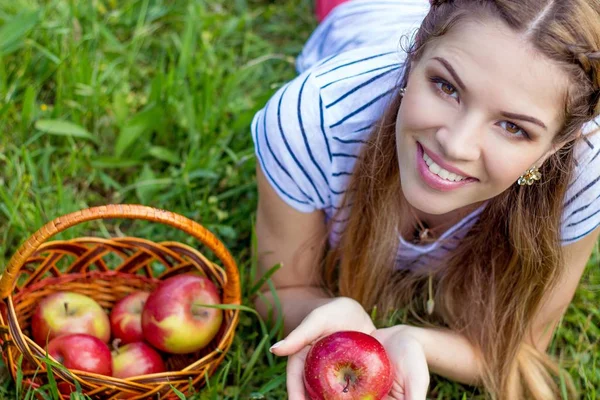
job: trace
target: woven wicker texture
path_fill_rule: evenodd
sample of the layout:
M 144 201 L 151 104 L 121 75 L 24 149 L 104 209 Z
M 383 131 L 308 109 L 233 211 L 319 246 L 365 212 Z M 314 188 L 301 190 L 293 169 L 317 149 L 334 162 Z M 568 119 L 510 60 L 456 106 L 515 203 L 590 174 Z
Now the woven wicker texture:
M 39 301 L 50 294 L 59 291 L 72 291 L 90 296 L 108 311 L 120 299 L 137 290 L 153 290 L 162 279 L 182 273 L 199 272 L 209 278 L 220 288 L 223 304 L 239 305 L 241 301 L 239 274 L 235 261 L 223 244 L 210 232 L 199 224 L 178 214 L 141 205 L 108 205 L 83 210 L 60 217 L 46 224 L 30 237 L 13 255 L 0 281 L 0 339 L 3 357 L 14 379 L 17 379 L 18 361 L 21 355 L 24 384 L 39 388 L 47 382 L 45 351 L 30 338 L 30 319 Z M 51 367 L 56 381 L 79 382 L 85 394 L 95 398 L 109 399 L 130 398 L 176 398 L 173 387 L 184 393 L 200 388 L 220 363 L 232 342 L 240 311 L 234 308 L 223 310 L 223 322 L 219 332 L 207 347 L 196 353 L 181 355 L 162 354 L 169 372 L 124 379 Z M 212 262 L 195 248 L 173 241 L 156 242 L 136 237 L 103 238 L 85 237 L 62 241 L 48 241 L 52 236 L 77 224 L 93 220 L 112 218 L 139 219 L 157 222 L 176 228 L 197 239 L 217 257 L 221 265 Z

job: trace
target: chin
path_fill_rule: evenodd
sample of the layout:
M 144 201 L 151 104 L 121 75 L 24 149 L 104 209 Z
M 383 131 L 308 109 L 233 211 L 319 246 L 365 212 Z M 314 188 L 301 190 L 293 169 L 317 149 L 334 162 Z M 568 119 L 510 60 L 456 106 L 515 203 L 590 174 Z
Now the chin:
M 442 201 L 440 202 L 441 199 L 434 199 L 430 196 L 417 198 L 412 198 L 405 194 L 406 199 L 409 204 L 416 209 L 426 214 L 433 215 L 442 215 L 447 214 L 457 209 L 459 207 L 453 207 L 449 206 L 447 202 Z
M 406 184 L 406 186 L 402 180 L 402 192 L 407 202 L 416 209 L 424 213 L 432 215 L 443 215 L 462 207 L 452 202 L 448 195 L 443 193 L 437 194 L 423 188 L 415 182 Z

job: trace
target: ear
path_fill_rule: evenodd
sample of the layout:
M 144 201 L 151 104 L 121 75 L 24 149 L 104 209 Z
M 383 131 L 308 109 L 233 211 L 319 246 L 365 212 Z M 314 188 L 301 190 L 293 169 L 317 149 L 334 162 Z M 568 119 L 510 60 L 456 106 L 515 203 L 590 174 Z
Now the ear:
M 548 158 L 549 158 L 559 150 L 564 144 L 560 146 L 558 145 L 552 144 L 550 148 L 541 156 L 535 164 L 536 166 L 541 167 Z
M 566 145 L 578 139 L 582 136 L 581 129 L 576 135 L 568 139 L 558 143 L 552 143 L 549 148 L 538 160 L 535 165 L 540 166 L 550 157 Z

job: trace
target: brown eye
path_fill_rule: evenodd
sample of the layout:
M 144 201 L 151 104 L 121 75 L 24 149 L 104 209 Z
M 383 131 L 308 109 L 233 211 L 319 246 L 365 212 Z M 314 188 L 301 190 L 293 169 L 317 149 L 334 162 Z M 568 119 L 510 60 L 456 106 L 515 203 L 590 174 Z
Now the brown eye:
M 436 90 L 440 95 L 445 96 L 449 96 L 459 102 L 459 97 L 457 89 L 450 83 L 443 79 L 439 77 L 433 77 L 429 79 L 434 85 Z
M 509 136 L 514 137 L 519 137 L 530 138 L 530 135 L 524 130 L 519 126 L 515 124 L 508 121 L 501 121 L 499 124 L 500 127 L 506 131 Z
M 521 128 L 515 124 L 508 122 L 506 124 L 506 130 L 510 133 L 515 134 L 522 130 L 521 129 Z
M 455 93 L 456 91 L 454 87 L 448 83 L 441 82 L 440 85 L 441 85 L 440 89 L 446 94 L 451 95 Z

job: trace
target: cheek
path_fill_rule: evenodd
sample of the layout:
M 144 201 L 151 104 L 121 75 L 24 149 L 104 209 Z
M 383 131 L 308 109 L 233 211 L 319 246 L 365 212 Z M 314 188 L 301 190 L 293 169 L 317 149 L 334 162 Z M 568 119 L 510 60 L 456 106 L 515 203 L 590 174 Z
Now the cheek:
M 512 185 L 536 161 L 529 152 L 514 151 L 514 146 L 503 146 L 497 145 L 486 148 L 485 165 L 486 171 L 491 183 L 497 191 L 502 191 Z
M 432 130 L 445 124 L 451 117 L 452 110 L 448 110 L 448 105 L 444 104 L 444 100 L 436 96 L 427 85 L 427 83 L 421 82 L 409 86 L 399 111 L 397 123 L 400 133 L 411 132 L 419 132 L 427 130 Z

